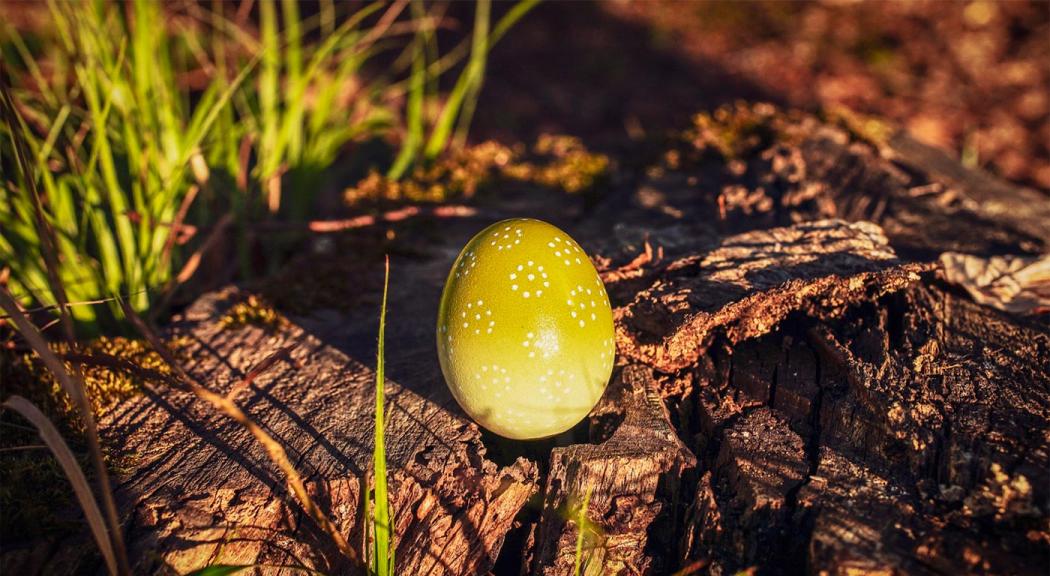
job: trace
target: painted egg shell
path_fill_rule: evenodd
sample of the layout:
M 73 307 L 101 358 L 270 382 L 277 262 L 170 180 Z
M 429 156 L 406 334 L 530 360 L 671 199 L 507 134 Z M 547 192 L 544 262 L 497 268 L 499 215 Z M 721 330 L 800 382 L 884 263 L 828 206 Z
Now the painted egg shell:
M 513 439 L 545 438 L 567 430 L 582 420 L 602 396 L 612 370 L 615 352 L 613 320 L 609 300 L 602 282 L 586 254 L 569 235 L 547 223 L 532 219 L 510 219 L 493 224 L 472 238 L 459 255 L 450 272 L 441 299 L 437 329 L 437 344 L 441 368 L 451 392 L 465 411 L 481 425 L 498 434 Z

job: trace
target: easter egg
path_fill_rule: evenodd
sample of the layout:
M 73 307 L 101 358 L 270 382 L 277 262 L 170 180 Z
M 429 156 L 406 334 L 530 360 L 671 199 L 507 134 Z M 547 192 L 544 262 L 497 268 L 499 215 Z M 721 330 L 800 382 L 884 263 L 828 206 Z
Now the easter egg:
M 474 236 L 460 252 L 449 274 L 441 298 L 437 326 L 437 348 L 442 372 L 451 392 L 466 413 L 485 428 L 511 439 L 533 439 L 551 436 L 570 429 L 589 413 L 603 393 L 613 368 L 615 351 L 612 311 L 604 285 L 583 249 L 567 234 L 551 224 L 533 219 L 510 219 L 493 224 Z

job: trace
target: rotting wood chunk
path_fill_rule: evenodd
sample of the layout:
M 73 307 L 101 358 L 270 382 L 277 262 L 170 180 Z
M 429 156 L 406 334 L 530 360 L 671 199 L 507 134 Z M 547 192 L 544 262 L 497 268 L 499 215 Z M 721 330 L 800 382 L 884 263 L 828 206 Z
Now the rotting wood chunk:
M 595 573 L 644 573 L 669 559 L 651 557 L 650 549 L 669 550 L 670 541 L 648 547 L 652 525 L 674 511 L 669 506 L 668 493 L 677 490 L 683 470 L 695 466 L 695 458 L 681 442 L 669 422 L 667 413 L 654 389 L 655 384 L 651 370 L 639 365 L 627 365 L 615 376 L 608 392 L 625 411 L 624 421 L 605 443 L 576 445 L 553 449 L 531 573 L 546 576 L 571 574 L 574 569 L 576 540 L 579 528 L 570 511 L 591 491 L 588 519 L 597 526 L 599 534 L 589 534 L 582 561 Z M 666 539 L 671 531 L 666 530 L 662 536 Z
M 863 222 L 849 224 L 838 220 L 825 220 L 728 237 L 713 251 L 672 261 L 654 274 L 659 278 L 649 288 L 639 292 L 633 302 L 615 311 L 618 349 L 626 355 L 668 373 L 695 365 L 716 334 L 723 331 L 733 343 L 767 333 L 794 311 L 802 311 L 818 317 L 834 317 L 849 305 L 898 290 L 916 280 L 926 265 L 901 263 L 887 244 L 886 238 L 877 226 Z

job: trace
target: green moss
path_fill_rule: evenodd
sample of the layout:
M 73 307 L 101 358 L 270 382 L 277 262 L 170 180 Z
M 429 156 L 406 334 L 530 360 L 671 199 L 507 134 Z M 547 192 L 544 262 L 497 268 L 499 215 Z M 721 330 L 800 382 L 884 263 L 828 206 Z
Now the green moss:
M 100 419 L 116 404 L 137 394 L 141 390 L 140 383 L 134 375 L 123 370 L 91 363 L 68 365 L 69 370 L 79 370 L 81 375 L 96 418 Z M 168 366 L 145 341 L 120 337 L 101 337 L 81 346 L 77 354 L 87 356 L 111 357 L 126 361 L 140 368 L 164 374 L 170 373 Z M 44 392 L 44 396 L 31 393 L 31 400 L 43 402 L 47 406 L 54 408 L 54 413 L 44 412 L 50 417 L 75 424 L 75 431 L 82 432 L 76 407 L 61 388 L 60 384 L 34 355 L 27 354 L 19 358 L 27 376 L 33 381 L 33 388 Z M 60 356 L 70 353 L 69 347 L 63 343 L 56 343 L 51 346 Z
M 542 135 L 528 154 L 522 147 L 510 147 L 490 141 L 458 151 L 427 168 L 418 168 L 406 179 L 395 181 L 374 172 L 343 194 L 346 204 L 353 206 L 382 202 L 440 203 L 461 198 L 471 198 L 484 189 L 503 181 L 528 182 L 574 194 L 592 189 L 607 176 L 611 164 L 607 156 L 591 152 L 577 138 L 566 136 Z
M 864 142 L 877 148 L 885 147 L 897 128 L 879 119 L 857 113 L 843 106 L 832 106 L 824 109 L 817 114 L 811 114 L 797 110 L 782 110 L 771 104 L 739 102 L 723 106 L 713 112 L 695 114 L 692 126 L 673 137 L 659 161 L 647 168 L 647 173 L 654 178 L 668 172 L 684 170 L 709 162 L 724 163 L 733 173 L 739 173 L 747 163 L 769 148 L 779 145 L 795 147 L 814 134 L 821 122 L 835 126 L 845 131 L 852 141 Z
M 34 428 L 14 413 L 5 410 L 0 416 L 0 507 L 0 538 L 6 541 L 24 540 L 43 535 L 83 530 L 81 517 L 64 513 L 76 507 L 69 482 L 47 448 L 23 448 L 43 444 Z M 78 459 L 90 481 L 94 473 L 88 458 L 83 426 L 74 405 L 51 374 L 33 354 L 5 350 L 0 353 L 0 397 L 6 398 L 13 394 L 24 396 L 40 409 L 56 426 Z M 78 365 L 96 418 L 100 418 L 119 403 L 139 393 L 142 386 L 135 376 L 125 371 L 91 364 Z M 143 341 L 117 337 L 97 339 L 84 345 L 77 353 L 90 356 L 110 356 L 125 360 L 141 368 L 167 374 L 169 369 L 159 356 Z M 103 446 L 106 465 L 112 472 L 126 471 L 134 462 L 134 457 L 114 448 Z M 68 345 L 56 344 L 52 346 L 61 356 L 69 352 Z
M 720 107 L 713 113 L 701 113 L 693 116 L 693 126 L 684 132 L 683 139 L 692 145 L 695 150 L 702 152 L 710 151 L 727 160 L 742 159 L 766 148 L 778 139 L 780 134 L 781 114 L 773 105 L 761 103 L 755 104 L 738 102 L 732 105 Z
M 285 325 L 287 321 L 278 311 L 264 299 L 256 295 L 250 295 L 234 305 L 219 319 L 219 323 L 226 328 L 236 328 L 251 325 L 264 327 L 270 330 L 275 330 Z
M 592 188 L 606 177 L 610 168 L 610 160 L 606 155 L 589 152 L 578 138 L 567 136 L 554 136 L 545 134 L 539 138 L 533 150 L 540 160 L 533 162 L 510 163 L 503 169 L 503 174 L 508 177 L 539 184 L 552 188 L 560 189 L 571 194 L 579 193 Z
M 474 196 L 480 188 L 490 183 L 499 175 L 500 168 L 519 155 L 520 151 L 492 142 L 486 142 L 455 153 L 427 168 L 417 168 L 408 178 L 401 180 L 391 180 L 374 171 L 354 187 L 346 190 L 344 194 L 345 203 L 352 206 L 383 201 L 393 202 L 440 203 L 456 198 L 469 198 Z
M 83 529 L 82 520 L 76 515 L 55 513 L 76 506 L 69 483 L 57 462 L 46 448 L 2 452 L 0 456 L 0 504 L 4 512 L 0 516 L 0 537 L 6 542 L 26 541 L 44 535 L 76 532 Z M 20 446 L 42 444 L 37 436 L 18 433 Z M 82 469 L 89 470 L 90 464 L 85 451 L 77 450 L 77 457 Z M 3 444 L 7 444 L 13 433 L 5 424 Z M 4 446 L 4 450 L 12 450 L 16 446 Z
M 821 115 L 823 120 L 846 130 L 854 140 L 859 140 L 881 149 L 887 146 L 890 139 L 898 131 L 892 124 L 874 117 L 858 113 L 844 106 L 833 105 L 822 111 Z

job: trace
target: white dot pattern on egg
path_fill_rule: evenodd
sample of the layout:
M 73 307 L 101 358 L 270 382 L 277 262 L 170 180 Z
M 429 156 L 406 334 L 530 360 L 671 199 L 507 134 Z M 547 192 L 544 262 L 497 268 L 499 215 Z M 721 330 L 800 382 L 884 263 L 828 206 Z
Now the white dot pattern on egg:
M 532 219 L 509 219 L 489 226 L 468 242 L 452 267 L 441 298 L 437 330 L 438 353 L 442 372 L 452 393 L 468 415 L 493 432 L 512 439 L 546 438 L 569 429 L 586 417 L 606 388 L 615 360 L 612 311 L 605 288 L 586 254 L 566 233 L 547 223 Z

